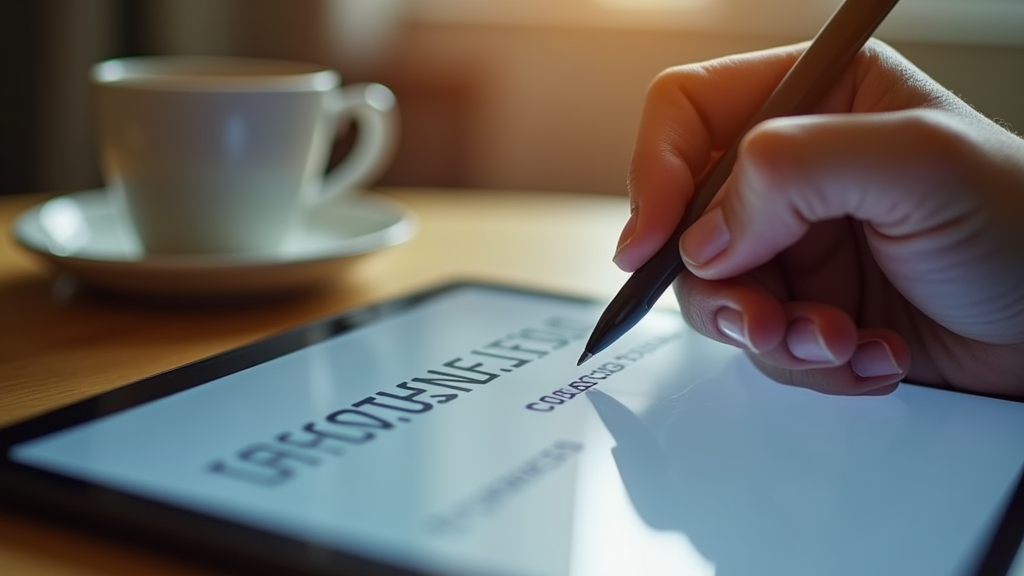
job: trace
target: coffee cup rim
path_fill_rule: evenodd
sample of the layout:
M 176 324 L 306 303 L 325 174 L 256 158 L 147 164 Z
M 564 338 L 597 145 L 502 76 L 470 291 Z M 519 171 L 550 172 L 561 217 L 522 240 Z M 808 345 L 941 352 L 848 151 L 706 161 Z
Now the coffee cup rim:
M 336 88 L 341 82 L 337 72 L 318 64 L 288 60 L 238 57 L 204 56 L 143 56 L 111 59 L 94 64 L 89 72 L 93 85 L 138 89 L 194 91 L 327 91 Z

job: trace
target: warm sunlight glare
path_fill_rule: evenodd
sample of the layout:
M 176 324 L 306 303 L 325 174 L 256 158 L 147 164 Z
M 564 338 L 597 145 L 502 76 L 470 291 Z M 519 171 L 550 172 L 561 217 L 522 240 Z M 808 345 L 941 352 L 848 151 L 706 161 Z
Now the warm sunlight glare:
M 600 4 L 608 8 L 626 10 L 666 10 L 685 9 L 689 10 L 706 6 L 713 3 L 716 0 L 595 0 Z

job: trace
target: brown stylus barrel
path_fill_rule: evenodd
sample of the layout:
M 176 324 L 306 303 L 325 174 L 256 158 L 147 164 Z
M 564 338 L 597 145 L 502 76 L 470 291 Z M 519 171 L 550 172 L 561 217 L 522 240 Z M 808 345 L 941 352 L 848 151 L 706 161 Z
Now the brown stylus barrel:
M 809 113 L 833 85 L 899 0 L 846 0 L 825 24 L 808 47 L 745 128 L 699 184 L 679 224 L 666 242 L 650 260 L 633 273 L 608 306 L 598 321 L 578 363 L 582 363 L 614 342 L 641 320 L 683 269 L 678 247 L 679 238 L 703 213 L 731 173 L 742 137 L 756 124 L 771 118 Z

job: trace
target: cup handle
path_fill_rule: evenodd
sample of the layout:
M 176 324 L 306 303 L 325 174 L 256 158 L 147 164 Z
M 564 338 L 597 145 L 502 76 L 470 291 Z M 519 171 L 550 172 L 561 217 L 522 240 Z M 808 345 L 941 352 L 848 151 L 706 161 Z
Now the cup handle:
M 338 126 L 351 120 L 358 126 L 359 131 L 352 149 L 340 163 L 324 176 L 319 202 L 350 195 L 373 182 L 389 165 L 394 155 L 398 136 L 398 113 L 395 96 L 389 88 L 379 83 L 361 83 L 343 87 L 335 100 L 340 102 L 336 120 Z

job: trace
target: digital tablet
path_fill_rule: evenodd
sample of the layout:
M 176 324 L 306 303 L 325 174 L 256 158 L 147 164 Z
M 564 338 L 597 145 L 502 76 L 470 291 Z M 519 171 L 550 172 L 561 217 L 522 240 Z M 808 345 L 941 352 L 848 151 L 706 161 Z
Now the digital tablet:
M 103 530 L 114 536 L 186 553 L 247 573 L 542 576 L 705 575 L 729 576 L 1008 575 L 1022 532 L 1021 474 L 1024 463 L 1024 403 L 904 384 L 885 397 L 834 397 L 771 382 L 757 371 L 740 351 L 696 335 L 673 310 L 655 311 L 610 348 L 579 367 L 575 363 L 604 303 L 506 287 L 460 283 L 327 318 L 262 341 L 155 376 L 1 431 L 0 496 L 7 505 Z

